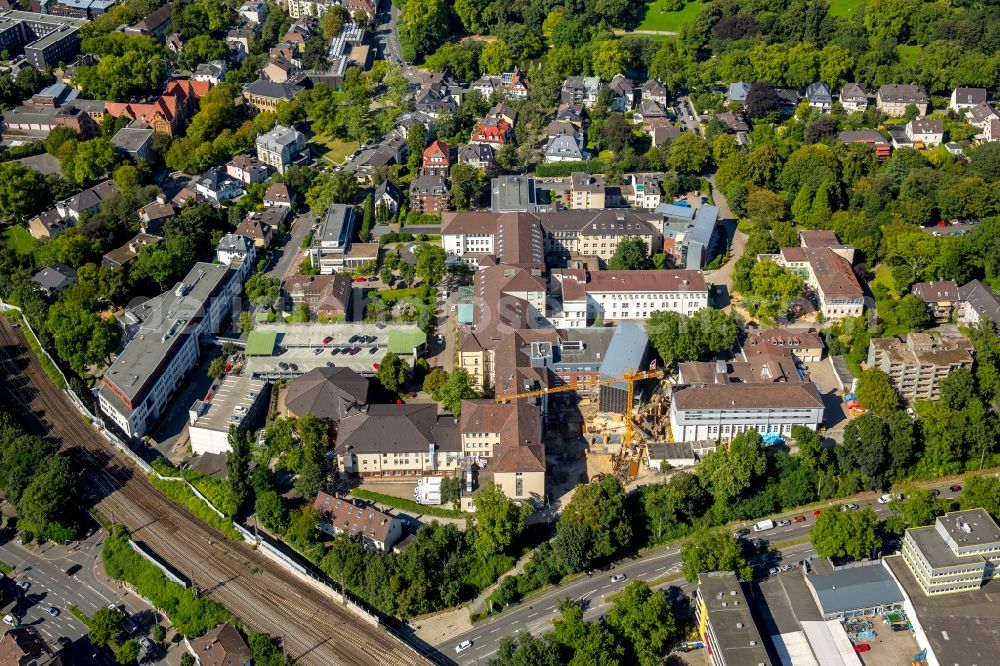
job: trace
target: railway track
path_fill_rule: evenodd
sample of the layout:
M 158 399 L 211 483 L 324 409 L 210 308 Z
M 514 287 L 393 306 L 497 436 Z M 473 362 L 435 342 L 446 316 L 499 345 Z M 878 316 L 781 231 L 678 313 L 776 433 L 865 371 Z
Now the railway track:
M 17 411 L 26 429 L 58 442 L 84 472 L 80 477 L 97 499 L 93 505 L 104 515 L 128 528 L 134 540 L 143 542 L 196 585 L 203 595 L 221 603 L 248 628 L 280 637 L 287 653 L 302 664 L 358 666 L 407 666 L 430 663 L 383 629 L 369 625 L 323 593 L 257 552 L 244 542 L 235 542 L 196 518 L 188 510 L 160 495 L 147 478 L 86 422 L 68 397 L 50 382 L 19 331 L 6 318 L 0 316 L 0 396 Z

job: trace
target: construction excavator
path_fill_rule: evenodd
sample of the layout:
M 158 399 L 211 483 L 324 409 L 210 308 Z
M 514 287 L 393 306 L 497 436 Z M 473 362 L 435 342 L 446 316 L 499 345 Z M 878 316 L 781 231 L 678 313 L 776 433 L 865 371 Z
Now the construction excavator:
M 633 418 L 633 411 L 636 382 L 652 379 L 664 379 L 664 370 L 656 369 L 654 360 L 648 370 L 627 372 L 621 377 L 576 381 L 553 387 L 498 396 L 494 399 L 498 403 L 527 398 L 531 398 L 580 389 L 625 382 L 627 386 L 626 408 L 624 415 L 625 431 L 620 451 L 611 458 L 616 472 L 621 468 L 620 462 L 629 458 L 633 438 L 635 437 L 635 428 Z M 645 442 L 641 442 L 637 459 L 642 460 L 645 454 Z M 634 475 L 627 471 L 622 474 L 618 474 L 623 482 Z M 624 469 L 628 470 L 630 466 L 626 465 Z

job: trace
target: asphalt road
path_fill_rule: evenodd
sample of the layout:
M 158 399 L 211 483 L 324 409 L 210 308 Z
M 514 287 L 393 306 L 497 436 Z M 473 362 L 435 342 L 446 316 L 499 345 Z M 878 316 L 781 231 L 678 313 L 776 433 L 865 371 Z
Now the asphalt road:
M 294 215 L 289 234 L 284 234 L 284 243 L 274 251 L 274 258 L 266 272 L 268 276 L 282 280 L 290 267 L 300 248 L 302 242 L 313 225 L 313 219 L 310 214 Z
M 381 46 L 380 51 L 382 58 L 394 64 L 403 64 L 402 54 L 397 25 L 399 17 L 399 9 L 391 3 L 389 11 L 378 14 L 374 33 Z
M 125 605 L 130 616 L 150 609 L 136 606 L 131 598 L 110 587 L 96 576 L 94 566 L 103 545 L 103 531 L 98 531 L 89 538 L 79 541 L 66 552 L 60 547 L 25 547 L 11 540 L 0 545 L 0 559 L 15 568 L 2 583 L 4 600 L 15 598 L 3 605 L 2 614 L 14 612 L 22 616 L 22 624 L 34 626 L 48 643 L 54 646 L 61 637 L 75 643 L 88 633 L 86 626 L 67 610 L 72 604 L 88 615 L 109 604 Z M 16 584 L 25 581 L 31 584 L 23 596 L 17 596 Z M 53 617 L 44 611 L 52 606 L 59 610 L 58 616 Z M 72 575 L 67 575 L 66 570 L 75 564 L 80 568 Z
M 622 590 L 631 580 L 639 579 L 651 582 L 675 576 L 676 578 L 653 585 L 657 588 L 677 587 L 689 595 L 695 588 L 681 578 L 680 543 L 675 542 L 665 546 L 653 549 L 634 559 L 621 560 L 609 570 L 595 570 L 591 576 L 582 575 L 566 583 L 532 596 L 488 620 L 478 623 L 469 631 L 437 645 L 440 651 L 460 664 L 485 664 L 496 652 L 501 638 L 522 631 L 540 635 L 550 630 L 552 621 L 558 614 L 559 603 L 565 597 L 589 602 L 583 617 L 588 620 L 594 620 L 604 615 L 611 605 L 611 597 Z M 808 536 L 815 520 L 810 510 L 805 512 L 789 512 L 779 517 L 805 516 L 806 521 L 756 534 L 752 533 L 748 538 L 759 538 L 770 543 L 796 541 Z M 768 568 L 780 563 L 796 563 L 814 554 L 811 544 L 804 542 L 781 548 L 779 552 L 754 561 L 758 573 L 765 577 Z M 888 506 L 867 495 L 865 500 L 843 499 L 828 505 L 834 507 L 852 500 L 862 508 L 869 504 L 882 519 L 889 514 Z M 952 481 L 926 486 L 939 488 L 943 498 L 952 498 L 958 495 L 947 490 Z M 465 640 L 472 640 L 474 646 L 457 655 L 454 648 Z M 615 583 L 609 579 L 616 574 L 626 574 L 626 580 Z M 748 522 L 731 528 L 749 527 L 754 523 Z

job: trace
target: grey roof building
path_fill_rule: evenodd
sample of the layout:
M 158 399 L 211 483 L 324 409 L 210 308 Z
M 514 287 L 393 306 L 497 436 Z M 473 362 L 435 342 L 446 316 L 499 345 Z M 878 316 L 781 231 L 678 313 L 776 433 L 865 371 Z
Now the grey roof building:
M 824 82 L 816 82 L 809 85 L 806 90 L 805 96 L 810 106 L 825 111 L 830 109 L 833 103 L 833 97 L 829 88 Z
M 513 212 L 534 212 L 538 210 L 535 179 L 525 175 L 504 175 L 492 179 L 491 188 L 491 210 L 498 213 Z
M 134 122 L 128 126 L 123 128 L 116 133 L 112 140 L 113 145 L 118 149 L 128 154 L 134 158 L 139 158 L 149 161 L 153 158 L 152 139 L 155 131 L 148 127 L 136 126 Z
M 745 103 L 750 88 L 750 84 L 745 82 L 736 82 L 729 85 L 726 95 L 726 99 L 730 102 L 734 102 Z
M 590 155 L 582 147 L 578 139 L 569 135 L 562 135 L 551 138 L 548 142 L 544 151 L 545 160 L 548 162 L 569 161 L 578 161 L 586 159 Z
M 826 621 L 880 613 L 901 608 L 904 601 L 903 593 L 888 570 L 879 561 L 870 565 L 838 570 L 828 575 L 808 575 L 806 581 Z
M 370 389 L 369 380 L 351 369 L 342 367 L 318 367 L 292 380 L 288 385 L 286 399 L 286 407 L 291 415 L 296 416 L 311 414 L 321 419 L 338 421 L 348 415 L 358 413 L 370 401 Z
M 343 255 L 349 248 L 356 216 L 354 207 L 343 204 L 331 204 L 321 222 L 319 230 L 314 234 L 309 252 L 312 266 L 318 268 L 322 274 L 330 274 L 335 272 L 332 263 L 334 259 L 333 255 Z
M 39 271 L 31 277 L 31 281 L 35 283 L 48 295 L 53 295 L 58 293 L 72 285 L 76 279 L 76 271 L 71 267 L 61 264 L 54 264 Z
M 754 621 L 747 598 L 734 572 L 711 572 L 700 574 L 698 580 L 696 611 L 704 642 L 708 648 L 713 666 L 771 666 L 772 662 L 768 654 L 761 634 Z
M 649 359 L 649 342 L 644 325 L 636 322 L 619 322 L 615 328 L 615 332 L 607 348 L 603 361 L 600 365 L 599 372 L 602 379 L 611 379 L 622 376 L 629 372 L 646 369 Z M 601 385 L 599 397 L 601 411 L 620 413 L 626 411 L 627 397 L 627 382 Z
M 698 270 L 709 260 L 717 240 L 717 226 L 720 209 L 712 205 L 706 205 L 696 208 L 661 203 L 654 212 L 663 216 L 663 234 L 665 239 L 673 239 L 675 244 L 675 258 L 682 259 L 684 268 Z
M 959 288 L 959 299 L 961 303 L 961 309 L 959 313 L 959 322 L 966 325 L 975 324 L 984 318 L 992 321 L 1000 331 L 1000 297 L 984 283 L 978 279 L 973 280 Z

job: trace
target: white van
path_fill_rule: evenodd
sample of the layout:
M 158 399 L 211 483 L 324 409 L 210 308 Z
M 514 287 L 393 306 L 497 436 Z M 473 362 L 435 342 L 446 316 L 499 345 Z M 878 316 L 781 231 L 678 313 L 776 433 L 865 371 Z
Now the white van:
M 761 532 L 773 529 L 775 528 L 775 524 L 773 520 L 768 519 L 757 522 L 753 527 L 753 532 Z

